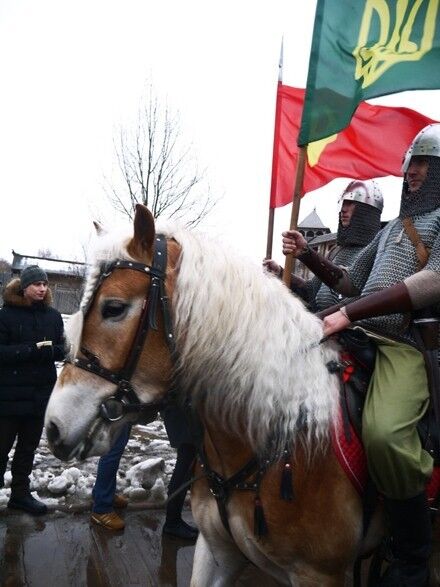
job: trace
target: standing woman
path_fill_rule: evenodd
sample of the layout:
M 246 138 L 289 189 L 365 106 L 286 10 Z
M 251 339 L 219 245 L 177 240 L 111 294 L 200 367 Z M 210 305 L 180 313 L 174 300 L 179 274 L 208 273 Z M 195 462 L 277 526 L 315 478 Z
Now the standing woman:
M 42 433 L 45 409 L 57 377 L 55 361 L 63 360 L 65 355 L 63 321 L 60 313 L 50 306 L 52 298 L 46 273 L 36 265 L 26 267 L 19 278 L 13 279 L 6 287 L 3 295 L 4 305 L 0 311 L 0 488 L 3 484 L 9 454 L 16 438 L 17 442 L 11 468 L 12 477 L 11 494 L 7 507 L 25 511 L 32 514 L 44 514 L 47 510 L 46 505 L 32 497 L 30 491 L 29 476 L 32 470 L 35 451 L 38 446 Z

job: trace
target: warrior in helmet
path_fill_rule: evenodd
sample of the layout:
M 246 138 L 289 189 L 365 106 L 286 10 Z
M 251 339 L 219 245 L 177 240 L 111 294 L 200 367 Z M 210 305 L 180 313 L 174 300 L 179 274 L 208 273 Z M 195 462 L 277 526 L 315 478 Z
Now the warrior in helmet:
M 410 313 L 434 306 L 440 301 L 440 124 L 432 124 L 423 129 L 415 138 L 405 157 L 403 168 L 404 178 L 399 217 L 389 223 L 358 256 L 349 268 L 338 267 L 308 248 L 305 239 L 296 231 L 283 232 L 283 252 L 297 257 L 331 287 L 348 297 L 362 296 L 324 319 L 324 333 L 328 335 L 342 330 L 355 323 L 364 328 L 378 343 L 375 369 L 368 391 L 363 418 L 363 438 L 371 476 L 383 497 L 392 533 L 395 558 L 381 581 L 381 586 L 425 586 L 429 582 L 428 561 L 431 549 L 431 526 L 425 491 L 425 486 L 432 472 L 433 458 L 422 446 L 416 427 L 426 410 L 429 402 L 429 390 L 425 365 L 417 337 L 409 325 Z
M 357 256 L 364 247 L 371 242 L 381 227 L 380 218 L 383 207 L 383 197 L 379 185 L 373 180 L 362 181 L 356 180 L 350 182 L 346 187 L 339 200 L 341 207 L 339 214 L 339 220 L 337 236 L 337 246 L 330 251 L 328 258 L 336 264 L 346 267 L 352 264 Z M 307 281 L 293 274 L 291 278 L 291 290 L 304 300 L 311 311 L 320 311 L 332 306 L 341 302 L 343 296 L 321 281 L 317 276 Z M 268 270 L 280 276 L 282 272 L 282 267 L 272 260 L 268 259 L 262 262 Z

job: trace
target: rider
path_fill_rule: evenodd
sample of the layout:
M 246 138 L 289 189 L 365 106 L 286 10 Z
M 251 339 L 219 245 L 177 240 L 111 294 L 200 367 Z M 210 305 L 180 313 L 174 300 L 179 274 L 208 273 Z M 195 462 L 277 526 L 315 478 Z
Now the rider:
M 371 180 L 364 181 L 354 180 L 347 185 L 339 200 L 341 205 L 337 235 L 337 246 L 332 250 L 327 258 L 339 265 L 346 267 L 353 263 L 356 257 L 365 246 L 370 243 L 381 227 L 380 218 L 383 207 L 383 196 L 379 186 L 375 181 Z M 292 273 L 291 280 L 291 290 L 304 300 L 312 311 L 319 311 L 341 302 L 343 296 L 322 282 L 318 276 L 306 281 Z M 271 259 L 266 259 L 262 263 L 268 270 L 281 276 L 283 268 Z
M 406 154 L 403 166 L 404 178 L 399 217 L 389 223 L 359 255 L 354 264 L 347 269 L 337 267 L 307 247 L 305 239 L 296 230 L 283 233 L 283 253 L 297 256 L 329 285 L 346 296 L 363 295 L 324 319 L 324 333 L 328 335 L 345 329 L 353 322 L 360 323 L 377 342 L 376 366 L 368 392 L 363 417 L 363 437 L 371 476 L 385 499 L 385 507 L 390 521 L 395 558 L 379 585 L 386 586 L 416 586 L 429 585 L 428 561 L 431 550 L 431 524 L 424 486 L 432 473 L 433 460 L 430 454 L 422 448 L 416 427 L 427 408 L 429 400 L 428 382 L 423 357 L 408 326 L 408 313 L 437 303 L 440 298 L 440 124 L 433 124 L 424 128 L 415 138 Z M 420 248 L 430 251 L 427 262 L 420 262 Z M 417 232 L 416 239 L 410 237 L 407 218 Z

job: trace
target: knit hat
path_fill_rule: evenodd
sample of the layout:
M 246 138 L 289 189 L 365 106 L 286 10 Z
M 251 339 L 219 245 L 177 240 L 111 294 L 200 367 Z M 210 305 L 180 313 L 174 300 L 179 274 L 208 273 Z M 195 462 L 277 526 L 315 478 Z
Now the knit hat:
M 22 272 L 20 276 L 20 282 L 22 291 L 23 290 L 33 283 L 37 282 L 42 281 L 48 282 L 48 277 L 44 270 L 37 265 L 32 265 L 26 267 Z

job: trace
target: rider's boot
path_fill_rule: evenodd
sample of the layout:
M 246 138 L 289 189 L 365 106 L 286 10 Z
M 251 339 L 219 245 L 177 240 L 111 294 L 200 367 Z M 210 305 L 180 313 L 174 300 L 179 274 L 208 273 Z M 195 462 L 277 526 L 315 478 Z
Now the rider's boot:
M 432 538 L 431 521 L 425 492 L 414 497 L 405 500 L 385 499 L 385 509 L 390 522 L 392 541 L 392 549 L 394 558 L 378 585 L 380 587 L 429 587 L 429 557 L 431 552 Z

